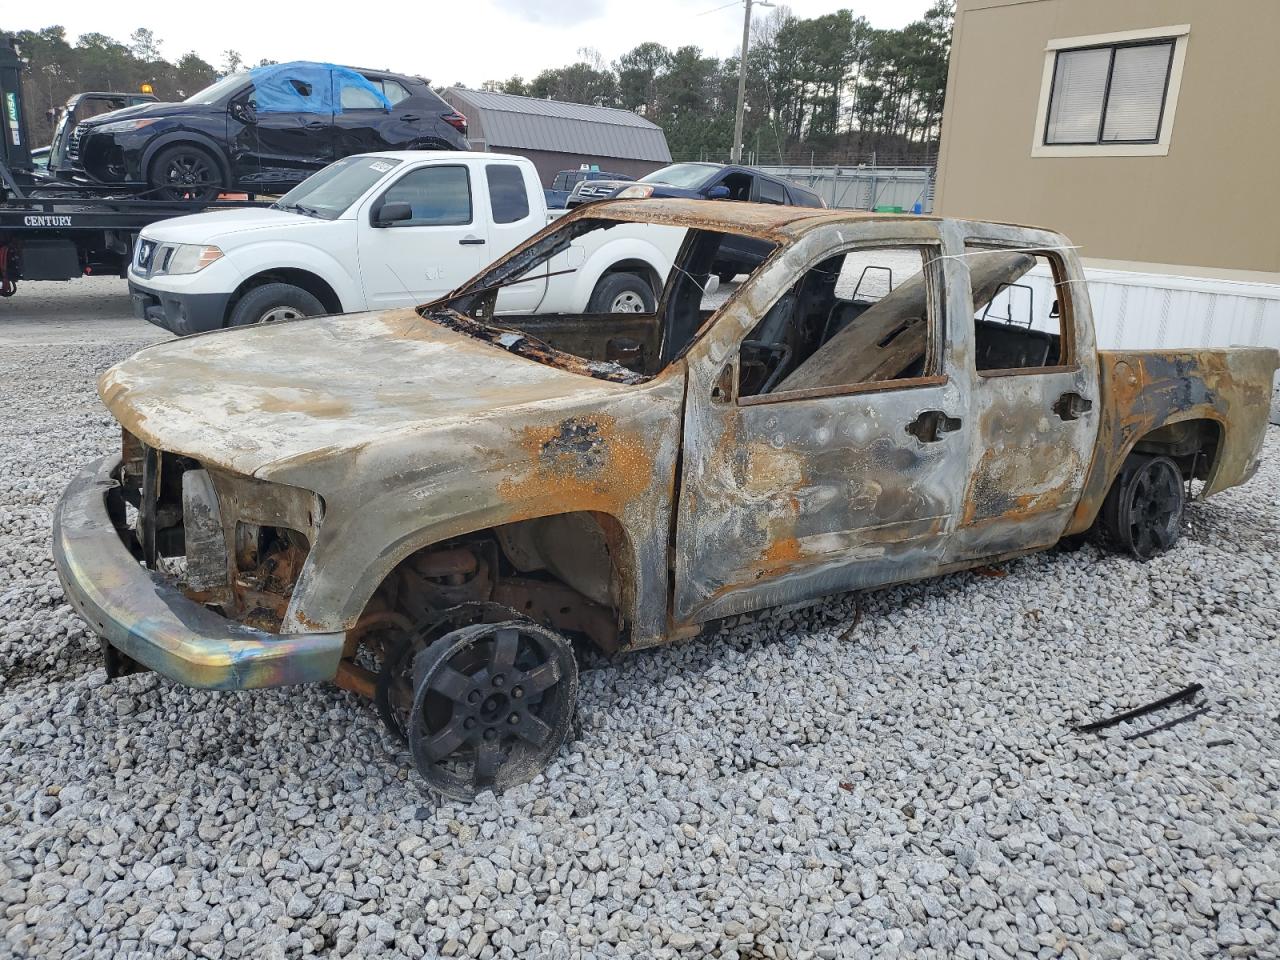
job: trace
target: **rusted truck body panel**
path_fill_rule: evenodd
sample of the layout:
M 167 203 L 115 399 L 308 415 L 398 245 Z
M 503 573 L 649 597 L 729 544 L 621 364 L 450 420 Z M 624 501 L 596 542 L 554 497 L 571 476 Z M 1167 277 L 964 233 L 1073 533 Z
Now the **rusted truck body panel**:
M 371 625 L 446 601 L 491 600 L 586 635 L 608 650 L 649 646 L 693 634 L 708 620 L 794 600 L 924 577 L 1044 548 L 1090 526 L 1122 462 L 1143 444 L 1177 453 L 1208 495 L 1245 480 L 1257 464 L 1276 354 L 1265 350 L 1098 354 L 1086 295 L 1065 302 L 1060 363 L 1033 372 L 975 370 L 968 243 L 990 250 L 1056 250 L 1071 288 L 1086 289 L 1074 251 L 1056 232 L 1007 225 L 716 202 L 652 201 L 601 203 L 575 211 L 493 265 L 449 299 L 417 309 L 324 318 L 211 334 L 148 348 L 104 374 L 99 393 L 126 433 L 122 458 L 94 467 L 97 486 L 70 493 L 54 548 L 69 598 L 112 643 L 149 666 L 200 686 L 260 686 L 315 679 L 314 657 L 306 670 L 228 660 L 224 671 L 196 669 L 174 652 L 200 646 L 193 608 L 253 627 L 251 642 L 320 648 L 349 686 L 369 688 L 351 664 Z M 519 271 L 584 219 L 686 226 L 689 257 L 702 231 L 766 239 L 774 250 L 745 283 L 676 345 L 656 317 L 627 321 L 628 336 L 666 357 L 638 371 L 608 361 L 601 318 L 530 318 L 528 329 L 552 342 L 513 351 L 520 327 L 485 342 L 484 292 Z M 897 245 L 923 250 L 929 304 L 941 321 L 924 343 L 923 374 L 880 382 L 748 396 L 737 391 L 741 343 L 802 273 L 840 252 Z M 157 549 L 112 516 L 105 534 L 140 548 L 149 569 L 112 604 L 86 586 L 110 561 L 78 544 L 112 512 L 113 482 L 152 499 L 152 540 L 157 510 L 186 511 L 186 545 L 213 543 L 211 556 L 189 558 L 183 606 L 166 593 L 174 619 L 159 628 L 129 621 L 128 596 L 179 583 L 147 555 L 181 550 L 182 536 Z M 669 279 L 657 315 L 669 315 L 681 302 L 679 269 Z M 192 503 L 218 516 L 198 532 Z M 192 562 L 210 576 L 210 586 L 190 583 Z
M 1215 350 L 1101 351 L 1099 355 L 1101 421 L 1098 445 L 1088 478 L 1068 532 L 1075 533 L 1088 529 L 1121 465 L 1142 439 L 1162 428 L 1175 437 L 1178 426 L 1194 421 L 1216 424 L 1215 455 L 1196 464 L 1196 476 L 1206 481 L 1200 496 L 1207 497 L 1249 480 L 1257 470 L 1267 426 L 1276 362 L 1274 350 L 1248 348 L 1232 348 Z
M 1092 363 L 1075 363 L 1040 378 L 981 376 L 973 369 L 971 331 L 961 320 L 973 312 L 963 244 L 972 238 L 1016 248 L 1064 248 L 1062 237 L 1043 230 L 912 218 L 862 222 L 854 234 L 845 223 L 812 227 L 776 262 L 763 269 L 742 297 L 725 306 L 721 320 L 690 354 L 674 612 L 678 621 L 690 622 L 831 593 L 919 578 L 1051 545 L 1061 536 L 1091 459 L 1097 427 L 1092 412 L 1069 425 L 1045 415 L 1057 396 L 1073 391 L 1092 396 L 1097 375 Z M 791 398 L 753 398 L 735 405 L 703 402 L 743 336 L 799 271 L 848 246 L 917 243 L 936 249 L 937 284 L 949 305 L 936 376 L 866 385 L 866 389 L 808 392 L 802 405 Z M 906 428 L 926 411 L 940 411 L 959 423 L 941 443 L 924 443 Z M 1075 323 L 1075 356 L 1090 357 L 1095 351 L 1086 303 Z

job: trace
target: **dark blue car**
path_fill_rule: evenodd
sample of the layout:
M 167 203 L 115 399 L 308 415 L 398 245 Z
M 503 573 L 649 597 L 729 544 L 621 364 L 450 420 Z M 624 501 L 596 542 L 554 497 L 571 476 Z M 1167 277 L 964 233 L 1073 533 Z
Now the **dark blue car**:
M 747 166 L 701 162 L 687 162 L 669 165 L 644 176 L 634 183 L 614 182 L 607 196 L 621 198 L 682 198 L 724 200 L 810 207 L 826 207 L 825 203 L 818 194 L 794 183 Z M 720 254 L 714 266 L 720 282 L 729 282 L 742 273 L 750 273 L 761 261 L 772 245 L 742 237 L 727 237 L 720 247 Z M 599 182 L 592 185 L 598 194 L 606 184 Z

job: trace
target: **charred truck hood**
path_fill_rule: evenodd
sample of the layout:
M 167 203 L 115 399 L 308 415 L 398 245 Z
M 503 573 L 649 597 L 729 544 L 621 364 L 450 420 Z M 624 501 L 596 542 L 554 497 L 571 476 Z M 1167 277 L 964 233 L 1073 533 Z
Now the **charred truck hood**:
M 473 455 L 496 454 L 509 445 L 499 414 L 520 407 L 571 412 L 580 405 L 592 407 L 629 388 L 524 357 L 446 327 L 407 310 L 317 318 L 205 334 L 149 347 L 107 371 L 99 381 L 99 395 L 122 426 L 149 446 L 193 458 L 206 466 L 235 474 L 295 484 L 326 494 L 325 485 L 344 486 L 358 457 L 362 473 L 385 455 L 389 472 L 413 467 L 387 451 L 413 448 L 426 458 L 471 460 Z

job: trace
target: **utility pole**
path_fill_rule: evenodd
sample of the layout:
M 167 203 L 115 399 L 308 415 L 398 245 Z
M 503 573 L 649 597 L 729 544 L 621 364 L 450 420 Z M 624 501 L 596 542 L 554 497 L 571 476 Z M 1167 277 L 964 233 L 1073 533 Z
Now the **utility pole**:
M 745 4 L 744 22 L 740 55 L 740 66 L 735 124 L 734 141 L 731 151 L 731 163 L 741 163 L 743 134 L 745 103 L 745 87 L 751 16 L 753 0 L 744 0 Z M 754 0 L 755 4 L 762 7 L 773 7 L 776 5 L 770 0 Z
M 751 39 L 751 0 L 745 0 L 746 12 L 742 17 L 742 54 L 737 62 L 737 114 L 733 120 L 733 149 L 730 153 L 730 159 L 736 164 L 742 163 L 742 111 L 746 110 L 746 47 Z M 774 6 L 767 0 L 755 0 L 761 6 Z
M 733 118 L 733 149 L 729 158 L 736 164 L 742 163 L 742 113 L 746 108 L 746 47 L 751 37 L 751 0 L 746 0 L 746 13 L 742 19 L 742 54 L 737 62 L 737 113 Z

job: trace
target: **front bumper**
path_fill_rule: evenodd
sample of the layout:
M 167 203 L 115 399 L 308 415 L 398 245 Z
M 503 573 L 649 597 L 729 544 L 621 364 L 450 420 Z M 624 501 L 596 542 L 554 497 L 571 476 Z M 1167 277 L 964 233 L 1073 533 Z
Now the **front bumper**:
M 110 456 L 85 466 L 67 488 L 54 516 L 53 557 L 68 601 L 101 637 L 135 661 L 188 686 L 226 690 L 279 686 L 333 679 L 343 652 L 345 633 L 274 634 L 252 628 L 226 618 L 184 596 L 172 583 L 142 566 L 122 540 L 111 517 L 108 500 L 119 487 L 114 477 L 120 458 Z
M 179 293 L 146 287 L 129 276 L 129 289 L 135 315 L 180 336 L 217 329 L 223 326 L 231 294 L 217 293 Z

